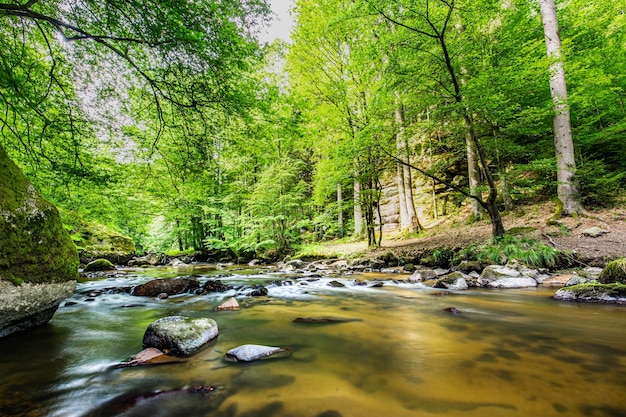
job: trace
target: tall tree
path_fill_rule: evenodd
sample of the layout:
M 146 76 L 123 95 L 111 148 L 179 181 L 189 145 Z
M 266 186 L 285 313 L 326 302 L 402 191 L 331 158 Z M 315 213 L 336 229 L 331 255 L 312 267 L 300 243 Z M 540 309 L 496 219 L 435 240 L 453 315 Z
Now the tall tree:
M 550 69 L 550 88 L 554 106 L 553 124 L 554 128 L 554 140 L 557 165 L 558 197 L 562 205 L 562 214 L 566 215 L 581 214 L 582 210 L 579 193 L 573 181 L 576 168 L 575 154 L 573 142 L 564 65 L 562 54 L 555 0 L 539 0 L 541 15 L 544 31 L 547 54 L 551 60 Z

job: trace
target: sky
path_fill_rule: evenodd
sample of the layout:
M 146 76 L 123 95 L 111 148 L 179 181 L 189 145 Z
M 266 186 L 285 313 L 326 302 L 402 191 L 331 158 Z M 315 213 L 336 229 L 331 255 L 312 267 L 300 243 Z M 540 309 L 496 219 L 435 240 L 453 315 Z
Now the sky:
M 262 42 L 272 42 L 278 38 L 289 43 L 290 39 L 290 33 L 294 23 L 290 13 L 290 8 L 293 7 L 295 0 L 270 0 L 269 3 L 274 14 L 271 25 L 259 35 L 259 40 Z

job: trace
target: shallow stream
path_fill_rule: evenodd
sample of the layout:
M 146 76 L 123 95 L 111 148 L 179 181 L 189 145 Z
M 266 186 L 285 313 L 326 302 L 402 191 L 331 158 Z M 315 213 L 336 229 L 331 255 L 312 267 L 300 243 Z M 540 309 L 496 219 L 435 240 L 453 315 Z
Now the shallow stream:
M 339 289 L 327 285 L 331 278 L 308 280 L 241 270 L 220 270 L 213 266 L 189 268 L 158 268 L 127 272 L 125 277 L 80 282 L 74 296 L 62 304 L 50 323 L 31 332 L 0 339 L 0 416 L 106 416 L 265 417 L 399 417 L 408 416 L 477 417 L 626 416 L 626 306 L 592 305 L 552 301 L 553 287 L 517 290 L 473 289 L 461 292 L 444 292 L 418 284 L 401 283 L 402 275 L 350 276 L 337 279 L 348 286 Z M 140 351 L 144 330 L 153 320 L 170 315 L 214 318 L 221 330 L 216 343 L 184 362 L 117 369 L 116 365 Z M 113 289 L 132 286 L 153 278 L 182 276 L 196 273 L 202 282 L 220 273 L 222 282 L 238 286 L 288 279 L 293 285 L 268 285 L 269 297 L 239 297 L 240 311 L 215 311 L 215 307 L 234 293 L 174 296 L 164 301 L 132 296 Z M 292 348 L 291 357 L 246 364 L 225 362 L 224 355 L 230 348 L 249 343 Z M 297 317 L 334 317 L 352 321 L 328 324 L 293 323 Z M 198 385 L 217 387 L 210 395 L 175 393 L 181 388 Z M 382 289 L 351 285 L 355 278 L 386 280 Z M 449 306 L 459 309 L 460 315 L 445 311 Z M 160 396 L 145 395 L 159 391 L 173 393 Z

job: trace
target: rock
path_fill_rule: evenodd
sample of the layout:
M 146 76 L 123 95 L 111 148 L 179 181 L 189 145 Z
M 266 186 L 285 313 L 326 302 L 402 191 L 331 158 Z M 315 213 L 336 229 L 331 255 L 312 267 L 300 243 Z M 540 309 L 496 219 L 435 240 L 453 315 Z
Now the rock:
M 409 282 L 421 282 L 437 278 L 437 274 L 434 270 L 426 268 L 417 268 L 413 273 L 408 279 Z
M 461 311 L 455 307 L 446 307 L 448 308 L 444 308 L 442 311 L 450 313 L 456 315 L 461 314 Z
M 477 261 L 473 261 L 463 260 L 456 266 L 452 268 L 453 271 L 457 271 L 462 272 L 467 274 L 471 272 L 475 272 L 480 273 L 483 271 L 484 267 L 482 263 Z
M 411 263 L 408 263 L 403 266 L 403 270 L 407 272 L 413 272 L 417 269 L 415 265 Z
M 149 325 L 144 334 L 143 341 L 143 349 L 151 347 L 161 350 L 164 354 L 179 356 L 189 356 L 195 353 L 218 336 L 218 327 L 215 321 L 209 318 L 204 318 L 192 319 L 188 317 L 180 316 L 171 316 L 157 320 Z
M 251 344 L 246 344 L 230 350 L 226 354 L 225 359 L 232 362 L 248 362 L 273 358 L 280 358 L 288 356 L 291 354 L 291 349 Z
M 85 264 L 97 259 L 106 259 L 115 264 L 124 265 L 128 263 L 135 255 L 136 250 L 132 239 L 101 224 L 85 220 L 75 213 L 67 210 L 61 210 L 61 214 L 64 222 L 69 228 L 71 237 L 78 249 L 81 262 Z
M 584 284 L 590 281 L 589 279 L 582 277 L 578 275 L 574 275 L 563 285 L 566 287 L 573 286 L 577 285 Z
M 603 284 L 618 283 L 626 284 L 626 258 L 622 258 L 614 261 L 608 262 L 607 264 L 598 277 L 598 282 Z
M 268 294 L 268 290 L 265 286 L 260 286 L 255 288 L 249 289 L 246 293 L 245 291 L 245 296 L 254 297 L 263 296 L 267 296 Z
M 137 267 L 146 266 L 150 266 L 167 265 L 170 261 L 170 257 L 163 253 L 150 253 L 143 256 L 132 259 L 128 261 L 128 265 Z
M 237 301 L 233 296 L 226 301 L 219 305 L 219 306 L 215 309 L 220 311 L 225 310 L 237 310 L 239 309 L 239 305 Z
M 528 277 L 512 277 L 508 278 L 500 278 L 496 280 L 490 282 L 485 286 L 492 288 L 507 288 L 509 289 L 514 288 L 518 288 L 537 287 L 538 283 L 535 279 Z
M 381 281 L 372 281 L 368 287 L 371 288 L 379 288 L 384 286 L 384 283 Z
M 166 293 L 162 293 L 158 294 L 155 298 L 158 299 L 168 299 L 169 297 L 170 296 Z
M 155 297 L 162 293 L 173 295 L 180 294 L 200 287 L 199 281 L 195 278 L 190 278 L 183 277 L 179 278 L 174 278 L 156 279 L 137 286 L 132 290 L 131 295 L 138 296 L 142 296 Z
M 595 238 L 602 236 L 603 234 L 607 232 L 599 227 L 592 227 L 585 229 L 582 231 L 582 235 L 585 236 Z
M 323 317 L 319 318 L 309 317 L 299 317 L 293 320 L 294 323 L 319 324 L 329 324 L 344 323 L 358 321 L 362 321 L 361 319 L 343 318 Z
M 464 275 L 460 272 L 453 272 L 449 274 L 442 277 L 438 278 L 437 282 L 432 286 L 435 288 L 443 288 L 453 290 L 464 290 L 468 288 L 468 285 Z
M 328 282 L 327 286 L 328 285 L 332 287 L 338 288 L 342 287 L 344 287 L 346 286 L 342 283 L 335 280 Z
M 212 280 L 206 281 L 202 288 L 203 292 L 207 293 L 216 292 L 225 292 L 231 289 L 232 289 L 232 287 L 224 284 L 219 280 L 215 279 L 217 280 Z
M 617 282 L 612 284 L 583 284 L 559 289 L 554 296 L 555 299 L 563 301 L 575 301 L 597 303 L 626 304 L 626 286 Z
M 478 279 L 478 284 L 484 287 L 499 288 L 515 288 L 536 287 L 538 283 L 534 276 L 538 275 L 538 271 L 529 268 L 513 261 L 505 266 L 497 265 L 490 265 L 485 268 Z
M 598 279 L 603 270 L 603 268 L 595 267 L 587 267 L 582 270 L 578 271 L 578 275 L 589 280 Z
M 3 147 L 0 145 L 0 337 L 23 331 L 48 322 L 62 300 L 72 295 L 78 276 L 78 256 L 76 248 L 63 226 L 60 216 L 56 208 L 42 197 L 14 163 L 8 157 Z
M 116 269 L 114 265 L 107 259 L 99 258 L 88 263 L 84 268 L 84 272 L 103 271 L 108 271 Z
M 292 266 L 295 269 L 301 269 L 305 267 L 305 262 L 299 259 L 294 259 L 289 261 L 284 265 L 288 266 Z
M 145 365 L 158 364 L 172 363 L 179 362 L 183 361 L 184 359 L 166 355 L 158 349 L 150 347 L 143 350 L 130 358 L 127 362 L 123 362 L 116 366 L 116 368 L 121 368 Z

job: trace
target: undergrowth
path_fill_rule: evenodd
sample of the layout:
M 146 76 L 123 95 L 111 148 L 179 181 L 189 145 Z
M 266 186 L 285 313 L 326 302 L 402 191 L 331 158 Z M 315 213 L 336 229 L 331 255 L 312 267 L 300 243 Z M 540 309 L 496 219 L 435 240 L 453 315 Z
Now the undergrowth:
M 564 257 L 564 253 L 535 239 L 518 236 L 506 235 L 496 241 L 492 240 L 485 243 L 476 243 L 469 246 L 459 252 L 455 258 L 455 263 L 464 260 L 476 260 L 482 262 L 504 264 L 512 260 L 517 260 L 526 265 L 539 268 L 542 267 L 548 268 L 557 266 Z

